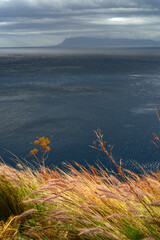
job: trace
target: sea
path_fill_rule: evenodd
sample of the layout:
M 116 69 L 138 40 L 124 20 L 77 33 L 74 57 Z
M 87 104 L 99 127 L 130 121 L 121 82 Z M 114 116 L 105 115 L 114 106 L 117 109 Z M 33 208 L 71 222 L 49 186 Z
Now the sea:
M 160 170 L 160 155 L 159 150 L 153 143 L 154 140 L 153 133 L 159 134 L 159 124 L 155 108 L 160 112 L 160 48 L 141 48 L 87 49 L 82 50 L 70 49 L 38 48 L 12 48 L 4 49 L 0 48 L 0 157 L 8 164 L 15 165 L 15 159 L 17 158 L 34 165 L 34 159 L 27 155 L 34 146 L 30 144 L 38 137 L 44 136 L 49 137 L 53 135 L 51 139 L 51 150 L 45 164 L 50 167 L 62 167 L 64 162 L 73 164 L 76 162 L 84 166 L 93 165 L 99 165 L 109 169 L 113 167 L 104 153 L 91 147 L 96 139 L 95 131 L 98 127 L 103 134 L 106 142 L 106 147 L 111 144 L 113 147 L 112 154 L 118 165 L 121 160 L 123 167 L 134 171 L 140 165 L 146 170 Z

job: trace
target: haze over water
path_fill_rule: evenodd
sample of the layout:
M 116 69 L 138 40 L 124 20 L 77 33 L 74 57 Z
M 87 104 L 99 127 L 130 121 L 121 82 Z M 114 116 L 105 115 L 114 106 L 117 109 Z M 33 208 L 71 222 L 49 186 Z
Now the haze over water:
M 6 162 L 11 163 L 9 159 L 10 155 L 3 149 L 7 149 L 19 157 L 25 157 L 32 148 L 28 143 L 32 141 L 37 137 L 53 135 L 51 151 L 47 164 L 48 166 L 52 164 L 60 166 L 61 162 L 66 161 L 71 163 L 76 161 L 84 165 L 87 163 L 95 165 L 99 160 L 108 168 L 110 165 L 104 154 L 89 147 L 96 138 L 93 130 L 99 127 L 104 134 L 104 138 L 109 144 L 114 145 L 113 155 L 117 163 L 121 158 L 124 166 L 125 167 L 131 168 L 131 160 L 135 160 L 143 166 L 150 169 L 160 169 L 159 151 L 151 142 L 153 139 L 153 132 L 158 133 L 158 122 L 155 111 L 155 107 L 160 108 L 160 48 L 136 49 L 107 49 L 91 51 L 60 50 L 45 48 L 47 49 L 0 49 L 0 136 L 0 154 Z

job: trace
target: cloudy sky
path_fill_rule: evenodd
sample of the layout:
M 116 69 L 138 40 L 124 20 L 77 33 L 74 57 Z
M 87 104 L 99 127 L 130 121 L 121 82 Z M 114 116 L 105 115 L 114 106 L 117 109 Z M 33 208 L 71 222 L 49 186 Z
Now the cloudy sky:
M 160 41 L 160 0 L 0 0 L 0 47 L 33 46 L 45 46 L 54 45 L 61 42 L 66 38 L 71 37 L 83 36 L 96 37 L 129 38 L 140 39 L 150 39 Z

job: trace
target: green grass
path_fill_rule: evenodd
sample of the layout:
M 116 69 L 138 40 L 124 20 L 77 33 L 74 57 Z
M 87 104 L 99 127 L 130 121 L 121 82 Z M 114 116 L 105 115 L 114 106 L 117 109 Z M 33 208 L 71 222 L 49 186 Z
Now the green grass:
M 68 171 L 46 169 L 44 172 L 27 168 L 19 170 L 14 169 L 2 163 L 0 167 L 0 239 L 42 239 L 46 240 L 51 239 L 70 239 L 74 240 L 83 239 L 118 239 L 123 240 L 127 239 L 140 240 L 152 236 L 153 239 L 160 239 L 160 171 L 147 173 L 140 176 L 127 170 L 126 182 L 121 181 L 118 174 L 110 173 L 107 169 L 90 166 L 89 170 L 82 166 L 76 163 L 76 168 L 71 165 L 67 165 Z
M 19 170 L 9 166 L 4 163 L 0 163 L 0 239 L 7 240 L 11 239 L 16 240 L 27 240 L 31 239 L 36 240 L 108 240 L 160 240 L 160 171 L 147 173 L 144 171 L 141 175 L 122 168 L 122 164 L 118 165 L 115 161 L 112 155 L 112 148 L 110 145 L 106 147 L 100 129 L 96 131 L 97 140 L 92 147 L 104 152 L 116 169 L 117 173 L 109 171 L 103 167 L 99 166 L 96 168 L 93 166 L 84 167 L 75 162 L 75 167 L 70 164 L 65 164 L 67 170 L 55 169 L 52 170 L 45 167 L 45 152 L 43 147 L 43 154 L 42 158 L 43 166 L 38 169 L 32 169 L 18 162 Z M 160 138 L 156 135 L 155 140 L 157 140 L 160 146 Z M 38 159 L 32 149 L 32 155 Z M 40 142 L 37 139 L 34 144 Z M 45 147 L 49 143 L 45 141 Z M 158 114 L 159 124 L 160 119 Z M 43 138 L 44 140 L 49 138 Z

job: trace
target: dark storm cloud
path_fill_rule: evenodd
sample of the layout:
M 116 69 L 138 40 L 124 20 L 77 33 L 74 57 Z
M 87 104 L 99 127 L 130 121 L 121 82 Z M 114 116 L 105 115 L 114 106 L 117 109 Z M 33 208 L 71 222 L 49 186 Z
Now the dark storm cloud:
M 13 35 L 18 42 L 23 39 L 22 44 L 31 45 L 29 44 L 38 45 L 52 44 L 62 41 L 65 37 L 82 36 L 103 36 L 118 37 L 122 37 L 143 38 L 141 37 L 159 40 L 160 38 L 160 7 L 159 0 L 100 0 L 69 0 L 71 1 L 63 0 L 0 0 L 0 45 L 3 45 L 2 42 L 8 34 L 9 38 L 7 40 L 9 43 Z M 54 35 L 54 39 L 51 37 L 47 37 Z M 27 42 L 26 35 L 29 37 Z M 132 30 L 130 27 L 132 24 Z M 22 37 L 24 34 L 25 38 Z M 18 39 L 19 35 L 21 38 Z
M 59 14 L 66 15 L 68 10 L 77 11 L 92 10 L 96 9 L 98 11 L 99 9 L 103 9 L 116 8 L 114 9 L 123 8 L 142 8 L 142 9 L 147 7 L 150 8 L 159 8 L 159 4 L 157 0 L 152 1 L 148 0 L 144 1 L 145 0 L 138 1 L 140 0 L 134 1 L 122 0 L 116 1 L 118 0 L 93 0 L 79 1 L 73 0 L 69 1 L 65 0 L 58 1 L 54 0 L 46 1 L 48 0 L 38 0 L 40 1 L 35 0 L 31 1 L 21 0 L 7 1 L 1 0 L 0 7 L 0 16 L 3 17 L 28 17 L 44 17 L 51 16 L 54 14 L 58 15 Z

